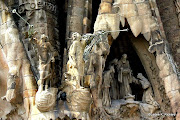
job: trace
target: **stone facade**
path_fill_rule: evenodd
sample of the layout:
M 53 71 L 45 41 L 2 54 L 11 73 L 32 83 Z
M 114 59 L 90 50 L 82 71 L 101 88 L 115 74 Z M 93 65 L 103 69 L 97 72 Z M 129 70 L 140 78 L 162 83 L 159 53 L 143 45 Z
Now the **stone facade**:
M 53 0 L 0 0 L 0 98 L 0 119 L 4 120 L 8 119 L 19 120 L 52 120 L 71 119 L 94 120 L 135 120 L 145 119 L 150 120 L 155 119 L 180 120 L 180 80 L 179 72 L 180 60 L 180 31 L 179 27 L 180 23 L 180 4 L 179 0 L 170 1 L 166 0 L 103 0 L 98 2 L 94 0 L 67 0 L 63 1 Z

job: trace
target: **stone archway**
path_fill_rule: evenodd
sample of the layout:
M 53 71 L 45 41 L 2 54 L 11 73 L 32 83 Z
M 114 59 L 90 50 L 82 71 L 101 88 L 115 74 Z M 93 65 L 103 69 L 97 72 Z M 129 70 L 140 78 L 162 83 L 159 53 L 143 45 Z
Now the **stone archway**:
M 149 80 L 151 83 L 154 93 L 156 101 L 160 104 L 161 108 L 162 111 L 166 113 L 170 112 L 171 111 L 170 107 L 169 100 L 166 95 L 165 92 L 164 83 L 162 82 L 162 78 L 159 77 L 159 73 L 160 71 L 158 67 L 156 62 L 156 58 L 154 54 L 150 53 L 148 50 L 149 45 L 147 41 L 142 37 L 137 37 L 136 39 L 133 35 L 129 35 L 129 37 L 131 40 L 131 42 L 135 50 L 138 55 L 145 70 Z

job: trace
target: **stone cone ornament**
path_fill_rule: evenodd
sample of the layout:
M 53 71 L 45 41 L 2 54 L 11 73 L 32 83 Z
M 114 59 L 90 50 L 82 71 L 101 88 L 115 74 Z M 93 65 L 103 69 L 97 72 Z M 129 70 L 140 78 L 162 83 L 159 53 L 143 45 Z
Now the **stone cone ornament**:
M 96 21 L 94 25 L 94 30 L 95 32 L 100 30 L 109 31 L 116 31 L 118 32 L 111 32 L 111 34 L 114 40 L 115 39 L 118 37 L 118 36 L 120 32 L 118 31 L 116 30 L 119 30 L 120 20 L 120 16 L 117 14 L 100 14 L 102 15 L 98 15 L 96 19 Z
M 137 16 L 133 17 L 127 18 L 127 20 L 130 26 L 131 30 L 135 37 L 136 37 L 141 33 L 142 27 L 142 22 L 139 16 Z

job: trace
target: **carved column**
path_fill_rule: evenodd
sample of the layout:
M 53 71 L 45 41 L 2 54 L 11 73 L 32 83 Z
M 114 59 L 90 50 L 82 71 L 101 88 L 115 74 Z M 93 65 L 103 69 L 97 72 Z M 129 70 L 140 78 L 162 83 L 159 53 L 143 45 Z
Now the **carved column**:
M 42 69 L 39 69 L 41 63 L 40 62 L 39 55 L 41 54 L 37 46 L 29 42 L 30 38 L 35 38 L 39 41 L 40 41 L 41 35 L 45 34 L 48 38 L 46 42 L 49 42 L 50 46 L 51 44 L 55 50 L 55 51 L 60 52 L 60 46 L 58 24 L 57 12 L 58 12 L 55 0 L 19 0 L 19 7 L 15 9 L 21 17 L 19 19 L 19 26 L 21 34 L 21 38 L 24 44 L 25 50 L 30 61 L 31 68 L 36 79 L 32 81 L 37 85 L 38 81 L 40 78 L 40 72 L 48 72 L 52 76 L 48 78 L 50 81 L 50 83 L 45 83 L 43 84 L 47 84 L 49 90 L 48 91 L 52 92 L 53 95 L 56 95 L 58 86 L 56 86 L 60 77 L 59 71 L 61 71 L 60 66 L 61 61 L 56 57 L 55 59 L 55 63 L 51 62 L 47 64 L 50 64 L 50 68 L 46 71 L 39 71 Z M 34 105 L 32 109 L 30 118 L 33 119 L 41 119 L 41 115 L 39 114 L 46 114 L 46 119 L 54 119 L 54 113 L 48 113 L 45 109 L 46 113 L 42 110 L 36 106 L 35 107 L 35 102 L 32 98 L 31 93 L 33 97 L 38 93 L 25 90 L 32 86 L 29 84 L 25 84 L 24 97 L 24 102 L 26 103 L 30 102 Z M 48 105 L 49 105 L 51 101 L 55 101 L 55 97 L 50 100 L 46 101 Z M 31 25 L 33 25 L 33 28 L 30 28 L 28 24 L 27 25 L 25 21 L 26 21 Z M 27 83 L 28 81 L 30 76 L 27 76 L 25 80 Z M 36 98 L 37 99 L 42 96 L 38 94 Z M 38 33 L 36 34 L 33 37 L 33 33 Z M 53 57 L 50 55 L 46 57 Z M 51 95 L 48 97 L 52 97 Z M 48 54 L 50 53 L 45 53 Z
M 83 0 L 69 0 L 68 2 L 68 6 L 67 21 L 66 36 L 67 48 L 68 50 L 72 42 L 71 40 L 71 36 L 73 32 L 79 32 L 77 33 L 82 34 L 83 32 L 83 25 L 84 9 L 85 1 Z
M 180 48 L 179 50 L 180 45 L 180 41 L 178 40 L 180 40 L 179 17 L 178 19 L 179 13 L 177 13 L 179 10 L 179 1 L 177 0 L 171 0 L 173 1 L 165 0 L 156 0 L 160 15 L 164 29 L 167 40 L 169 43 L 170 50 L 172 51 L 172 54 L 175 61 L 177 65 L 178 69 L 180 69 L 180 61 L 179 63 L 180 55 Z

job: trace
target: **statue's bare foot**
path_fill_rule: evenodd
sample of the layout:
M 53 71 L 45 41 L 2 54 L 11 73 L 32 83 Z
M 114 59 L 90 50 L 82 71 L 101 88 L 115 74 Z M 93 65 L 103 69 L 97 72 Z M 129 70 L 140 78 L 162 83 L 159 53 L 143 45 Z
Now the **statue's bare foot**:
M 15 89 L 8 89 L 6 93 L 6 100 L 9 102 L 11 102 L 16 99 L 16 93 Z

